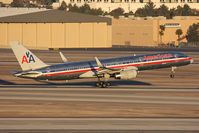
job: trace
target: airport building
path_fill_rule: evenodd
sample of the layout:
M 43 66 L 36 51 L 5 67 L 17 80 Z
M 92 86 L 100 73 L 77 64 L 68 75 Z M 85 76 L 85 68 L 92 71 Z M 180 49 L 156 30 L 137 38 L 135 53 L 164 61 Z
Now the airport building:
M 69 12 L 57 10 L 48 10 L 50 11 L 45 11 L 33 13 L 19 15 L 4 17 L 0 17 L 0 47 L 9 47 L 8 42 L 10 41 L 17 40 L 21 42 L 30 48 L 38 49 L 59 48 L 99 48 L 103 47 L 107 48 L 112 46 L 112 37 L 111 18 L 108 18 L 95 16 Z
M 0 0 L 0 2 L 4 3 L 5 4 L 10 4 L 14 1 L 12 0 Z
M 91 8 L 100 8 L 105 11 L 109 12 L 117 8 L 123 8 L 125 12 L 129 12 L 131 11 L 135 12 L 138 8 L 140 8 L 144 7 L 147 2 L 152 1 L 156 6 L 156 8 L 158 8 L 163 4 L 170 8 L 175 8 L 178 6 L 184 6 L 182 5 L 187 4 L 193 9 L 199 9 L 199 0 L 59 0 L 59 2 L 55 3 L 54 6 L 58 6 L 57 7 L 61 5 L 62 1 L 64 1 L 68 4 L 76 4 L 77 6 L 81 6 L 85 4 L 85 3 L 90 5 Z
M 178 41 L 177 42 L 178 37 L 176 34 L 176 29 L 180 29 L 184 32 L 183 33 L 180 37 L 186 36 L 187 31 L 190 25 L 194 23 L 199 23 L 199 17 L 195 17 L 186 16 L 182 17 L 174 17 L 174 19 L 167 19 L 163 17 L 151 18 L 145 18 L 121 19 L 113 19 L 112 22 L 112 45 L 127 46 L 157 46 L 162 43 L 167 44 L 167 43 L 171 43 L 177 45 Z M 164 25 L 165 27 L 164 35 L 161 38 L 159 33 L 160 29 L 160 25 Z M 180 41 L 187 42 L 186 38 L 185 38 Z
M 180 41 L 185 42 L 187 41 L 185 37 L 188 29 L 191 24 L 199 22 L 199 17 L 195 16 L 195 17 L 188 16 L 180 17 L 175 17 L 172 19 L 167 19 L 164 17 L 153 17 L 138 18 L 130 16 L 129 18 L 122 17 L 118 19 L 88 15 L 57 10 L 47 10 L 38 12 L 16 15 L 12 16 L 0 17 L 0 48 L 9 48 L 9 41 L 17 40 L 21 42 L 29 48 L 36 49 L 63 48 L 110 48 L 114 46 L 124 47 L 135 46 L 157 46 L 162 43 L 167 44 L 167 43 L 178 44 L 176 32 L 177 29 L 181 29 L 183 31 L 182 38 L 185 38 Z M 160 29 L 160 25 L 164 25 L 165 27 L 164 35 L 161 37 L 159 33 Z

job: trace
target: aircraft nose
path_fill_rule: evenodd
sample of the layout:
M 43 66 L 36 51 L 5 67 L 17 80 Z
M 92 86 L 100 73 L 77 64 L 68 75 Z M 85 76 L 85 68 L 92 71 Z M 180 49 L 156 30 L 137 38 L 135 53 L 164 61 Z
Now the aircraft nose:
M 191 65 L 194 61 L 192 58 L 190 61 Z

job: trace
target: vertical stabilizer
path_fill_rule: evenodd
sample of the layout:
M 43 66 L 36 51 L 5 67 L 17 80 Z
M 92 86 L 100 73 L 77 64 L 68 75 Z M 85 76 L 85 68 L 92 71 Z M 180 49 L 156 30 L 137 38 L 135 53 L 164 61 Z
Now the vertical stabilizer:
M 18 41 L 13 41 L 9 43 L 18 61 L 18 62 L 20 65 L 23 71 L 30 70 L 32 70 L 42 68 L 47 66 L 49 65 L 47 65 L 37 57 L 30 51 Z

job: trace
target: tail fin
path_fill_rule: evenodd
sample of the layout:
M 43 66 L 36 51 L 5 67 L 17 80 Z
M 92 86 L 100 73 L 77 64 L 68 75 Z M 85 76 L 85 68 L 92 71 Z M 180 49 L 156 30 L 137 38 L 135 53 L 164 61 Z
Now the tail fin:
M 23 71 L 30 70 L 38 69 L 44 67 L 49 66 L 47 65 L 38 58 L 30 51 L 25 47 L 18 41 L 13 41 L 9 43 L 18 61 L 18 62 L 20 65 Z

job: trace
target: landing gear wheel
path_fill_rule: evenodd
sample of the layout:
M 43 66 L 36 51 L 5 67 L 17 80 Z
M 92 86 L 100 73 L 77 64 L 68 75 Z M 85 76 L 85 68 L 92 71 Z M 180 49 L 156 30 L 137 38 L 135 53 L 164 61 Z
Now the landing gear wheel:
M 106 88 L 107 87 L 106 83 L 103 83 L 101 86 L 101 88 Z
M 110 87 L 111 84 L 108 82 L 103 82 L 103 85 L 102 83 L 101 88 L 105 88 Z
M 171 71 L 170 78 L 174 78 L 175 70 L 177 67 L 173 66 L 172 68 L 171 66 Z
M 105 83 L 107 87 L 110 87 L 112 85 L 108 82 L 106 83 Z
M 104 84 L 101 80 L 99 83 L 98 81 L 95 85 L 98 87 L 103 88 L 103 84 Z
M 101 83 L 100 85 L 100 82 L 97 82 L 96 85 L 98 87 L 100 87 Z
M 170 74 L 170 78 L 174 78 L 174 74 Z
M 97 82 L 96 85 L 97 87 L 104 88 L 109 87 L 111 84 L 108 82 L 104 82 L 100 81 L 102 82 Z

